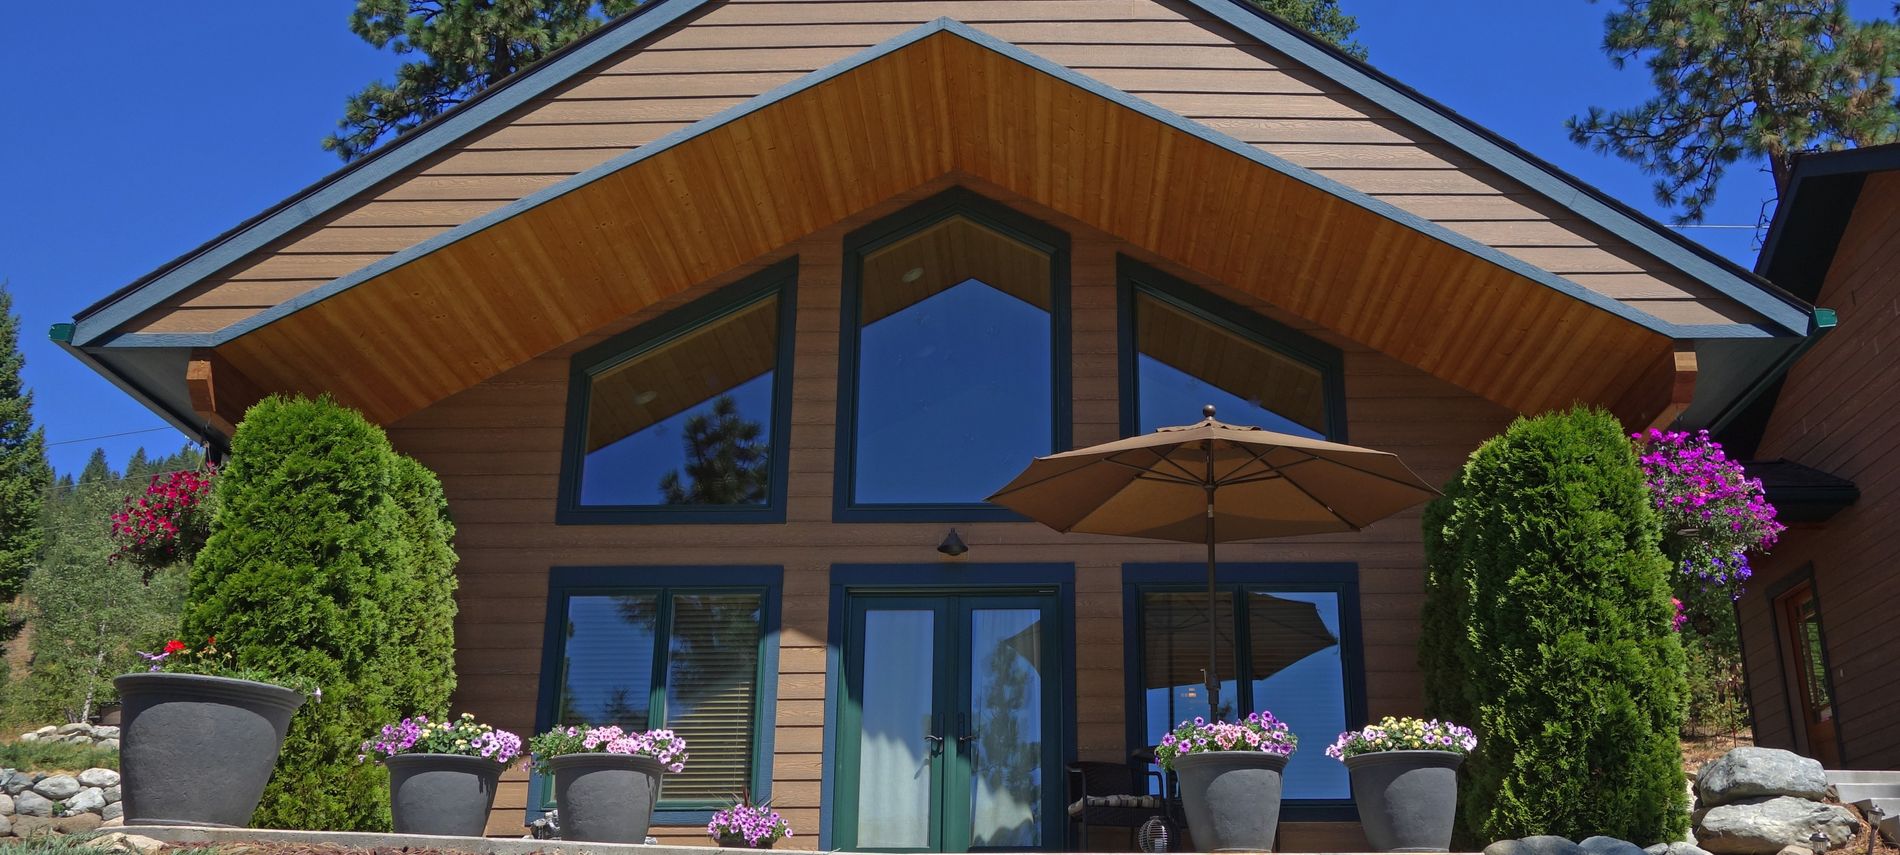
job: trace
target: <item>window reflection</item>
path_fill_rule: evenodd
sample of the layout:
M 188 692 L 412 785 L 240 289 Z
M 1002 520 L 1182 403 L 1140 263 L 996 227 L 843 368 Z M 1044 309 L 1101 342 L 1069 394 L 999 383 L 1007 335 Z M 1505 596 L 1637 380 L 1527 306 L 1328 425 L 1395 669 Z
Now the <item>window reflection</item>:
M 1323 439 L 1327 428 L 1324 374 L 1320 370 L 1224 326 L 1209 321 L 1167 300 L 1138 288 L 1133 294 L 1140 432 L 1197 421 L 1204 405 L 1214 403 L 1221 421 Z
M 958 504 L 978 502 L 1013 477 L 1030 458 L 1054 451 L 1053 260 L 1049 254 L 960 215 L 951 216 L 866 254 L 861 261 L 852 500 L 860 504 Z
M 585 454 L 581 470 L 579 503 L 584 506 L 726 506 L 763 505 L 769 503 L 773 412 L 779 337 L 778 297 L 770 294 L 695 329 L 679 338 L 590 374 L 586 411 Z

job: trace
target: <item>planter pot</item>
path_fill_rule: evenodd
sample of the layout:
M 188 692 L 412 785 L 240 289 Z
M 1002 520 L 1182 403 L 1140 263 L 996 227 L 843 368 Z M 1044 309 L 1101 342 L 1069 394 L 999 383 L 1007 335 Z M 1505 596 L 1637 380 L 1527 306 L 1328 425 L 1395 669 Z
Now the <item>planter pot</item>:
M 1358 812 L 1367 839 L 1376 852 L 1448 852 L 1457 808 L 1457 769 L 1464 757 L 1456 752 L 1416 750 L 1367 753 L 1344 759 Z
M 587 842 L 644 843 L 654 807 L 658 801 L 665 768 L 654 758 L 600 753 L 580 753 L 549 758 L 548 766 L 554 778 L 555 796 L 562 839 Z
M 136 673 L 114 679 L 123 706 L 120 757 L 125 825 L 191 825 L 241 827 L 247 825 L 271 776 L 292 715 L 304 703 L 305 695 L 279 686 L 238 679 L 186 674 Z
M 1176 758 L 1172 764 L 1179 780 L 1183 806 L 1196 851 L 1211 852 L 1234 851 L 1270 851 L 1273 845 L 1281 806 L 1282 773 L 1288 761 L 1287 756 L 1250 751 L 1194 753 Z
M 770 839 L 756 846 L 750 844 L 742 837 L 720 837 L 717 842 L 718 846 L 724 848 L 749 849 L 770 849 L 774 848 L 779 838 Z
M 503 765 L 492 760 L 476 756 L 441 754 L 408 754 L 391 757 L 384 761 L 389 772 L 393 830 L 397 833 L 478 837 L 483 835 Z

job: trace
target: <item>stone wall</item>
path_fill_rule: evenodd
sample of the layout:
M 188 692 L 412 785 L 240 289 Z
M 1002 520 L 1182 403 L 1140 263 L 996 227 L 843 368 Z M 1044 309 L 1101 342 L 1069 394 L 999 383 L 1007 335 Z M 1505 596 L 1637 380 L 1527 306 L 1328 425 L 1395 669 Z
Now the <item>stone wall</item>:
M 120 728 L 116 726 L 96 725 L 84 723 L 72 723 L 61 725 L 50 725 L 19 735 L 18 742 L 57 742 L 108 748 L 116 751 L 119 746 Z
M 76 774 L 33 772 L 0 768 L 0 836 L 30 837 L 45 833 L 81 833 L 122 824 L 120 774 L 112 769 L 90 768 Z

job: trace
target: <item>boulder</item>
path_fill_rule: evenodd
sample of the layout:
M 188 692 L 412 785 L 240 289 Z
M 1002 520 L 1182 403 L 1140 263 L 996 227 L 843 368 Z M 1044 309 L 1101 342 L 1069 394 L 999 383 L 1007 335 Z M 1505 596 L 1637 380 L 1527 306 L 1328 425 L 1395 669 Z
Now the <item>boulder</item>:
M 120 737 L 121 730 L 119 726 L 99 725 L 92 728 L 92 735 L 98 739 L 115 739 Z
M 83 771 L 77 776 L 77 780 L 82 786 L 104 788 L 118 785 L 121 777 L 119 772 L 110 769 L 94 767 Z
M 12 833 L 19 838 L 29 838 L 54 833 L 54 820 L 50 818 L 21 815 L 13 818 L 12 823 Z
M 123 815 L 123 803 L 115 801 L 107 804 L 101 809 L 101 816 L 108 821 L 121 819 Z
M 1589 855 L 1584 848 L 1565 838 L 1552 835 L 1540 835 L 1514 840 L 1497 841 L 1483 849 L 1483 855 Z
M 12 769 L 0 770 L 0 789 L 9 795 L 16 795 L 21 791 L 26 789 L 32 784 L 32 779 L 25 773 Z
M 59 737 L 59 740 L 67 744 L 89 746 L 93 745 L 93 739 L 89 734 L 83 733 L 73 733 Z
M 1590 855 L 1640 855 L 1646 851 L 1628 841 L 1606 836 L 1592 836 L 1579 842 L 1579 846 Z
M 82 813 L 75 815 L 54 820 L 52 826 L 55 831 L 64 834 L 83 834 L 97 830 L 103 821 L 99 815 L 91 813 Z
M 58 727 L 54 725 L 47 725 L 33 731 L 42 738 L 54 735 L 58 731 Z
M 12 816 L 16 811 L 12 796 L 0 793 L 0 816 Z
M 1709 808 L 1698 825 L 1696 834 L 1702 848 L 1718 855 L 1773 855 L 1787 846 L 1813 846 L 1818 849 L 1831 849 L 1846 845 L 1860 829 L 1858 817 L 1844 808 L 1787 796 L 1753 798 L 1743 802 Z M 1824 848 L 1812 843 L 1815 833 L 1825 833 L 1829 841 Z
M 136 855 L 151 855 L 163 849 L 166 844 L 161 841 L 145 836 L 115 832 L 103 835 L 89 842 L 91 846 L 113 852 L 136 853 Z
M 104 820 L 101 824 L 101 828 L 120 828 L 124 826 L 124 821 L 122 816 Z
M 51 800 L 61 800 L 73 797 L 80 792 L 82 788 L 79 783 L 73 776 L 61 774 L 51 776 L 36 782 L 33 787 L 33 791 Z
M 98 740 L 97 747 L 110 749 L 116 751 L 120 749 L 120 739 L 116 738 L 107 738 Z
M 91 725 L 80 722 L 76 722 L 58 726 L 54 732 L 58 734 L 90 733 L 91 729 Z
M 1812 849 L 1806 846 L 1800 846 L 1791 845 L 1782 848 L 1776 855 L 1817 855 Z
M 103 790 L 97 787 L 88 787 L 64 802 L 68 815 L 84 812 L 96 812 L 104 808 L 107 803 L 103 794 Z
M 53 801 L 32 790 L 25 790 L 14 797 L 16 809 L 16 815 L 46 818 L 53 815 Z
M 35 742 L 40 740 L 40 735 L 36 732 L 28 732 L 19 735 L 18 741 L 23 742 Z
M 0 816 L 0 837 L 11 835 L 12 831 L 12 823 L 10 817 Z
M 1785 750 L 1755 747 L 1741 747 L 1733 750 L 1702 768 L 1697 778 L 1697 794 L 1703 808 L 1711 808 L 1758 797 L 1789 796 L 1818 802 L 1826 797 L 1828 782 L 1820 762 Z
M 122 799 L 120 786 L 115 785 L 104 788 L 104 795 L 108 803 L 118 802 Z

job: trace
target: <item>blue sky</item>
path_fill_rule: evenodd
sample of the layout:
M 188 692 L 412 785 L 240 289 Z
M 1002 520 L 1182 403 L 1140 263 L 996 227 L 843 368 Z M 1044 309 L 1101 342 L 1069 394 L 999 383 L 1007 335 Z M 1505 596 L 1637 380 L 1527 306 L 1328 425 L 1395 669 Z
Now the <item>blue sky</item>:
M 185 441 L 169 429 L 89 442 L 88 437 L 165 427 L 164 423 L 46 341 L 48 326 L 320 178 L 340 164 L 317 144 L 333 127 L 346 95 L 394 68 L 397 59 L 363 43 L 346 28 L 351 0 L 270 3 L 200 0 L 191 4 L 117 4 L 106 11 L 74 4 L 32 4 L 9 15 L 16 37 L 0 63 L 0 122 L 6 169 L 0 176 L 0 278 L 10 282 L 22 320 L 27 375 L 58 471 L 77 471 L 94 445 L 103 445 L 118 464 L 137 446 L 169 450 Z M 1615 72 L 1598 49 L 1605 6 L 1575 0 L 1340 1 L 1359 21 L 1373 64 L 1565 169 L 1652 214 L 1648 180 L 1631 165 L 1577 148 L 1565 138 L 1561 121 L 1592 103 L 1621 107 L 1642 97 L 1646 83 L 1639 69 Z M 1770 192 L 1767 176 L 1745 167 L 1727 182 L 1709 223 L 1754 225 Z M 1751 229 L 1697 229 L 1688 234 L 1747 265 L 1755 256 Z M 1878 13 L 1882 4 L 1859 0 L 1857 10 Z

